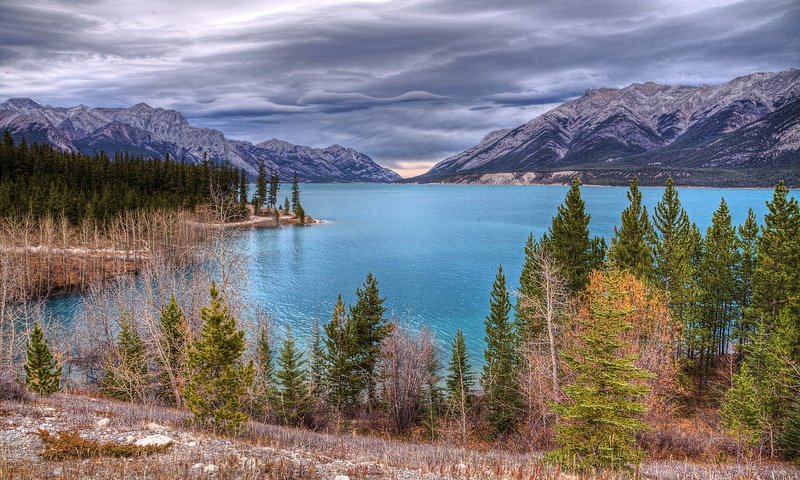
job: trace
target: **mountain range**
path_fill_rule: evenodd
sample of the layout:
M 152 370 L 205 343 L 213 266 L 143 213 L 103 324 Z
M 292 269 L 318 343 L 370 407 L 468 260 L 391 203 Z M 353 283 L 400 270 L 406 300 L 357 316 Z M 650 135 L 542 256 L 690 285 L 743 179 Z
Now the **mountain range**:
M 296 173 L 300 181 L 327 182 L 392 182 L 401 178 L 396 172 L 378 165 L 368 156 L 353 149 L 335 145 L 325 148 L 314 148 L 296 145 L 275 139 L 256 144 L 228 139 L 218 130 L 192 127 L 184 116 L 177 111 L 151 107 L 143 102 L 128 108 L 93 108 L 83 105 L 72 107 L 54 107 L 42 105 L 29 98 L 12 98 L 0 104 L 0 131 L 8 130 L 16 140 L 23 138 L 28 142 L 48 143 L 63 150 L 93 154 L 102 151 L 111 156 L 118 152 L 128 152 L 133 155 L 161 158 L 168 154 L 175 159 L 201 163 L 204 153 L 211 161 L 229 164 L 243 169 L 252 176 L 256 175 L 259 163 L 263 160 L 268 171 L 275 170 L 283 180 L 288 180 Z
M 499 184 L 532 183 L 566 183 L 576 173 L 588 184 L 626 184 L 635 175 L 644 184 L 663 184 L 668 175 L 673 175 L 677 184 L 717 186 L 770 186 L 782 179 L 794 185 L 800 184 L 800 69 L 775 73 L 753 73 L 716 86 L 673 86 L 650 83 L 636 83 L 621 89 L 607 88 L 587 90 L 583 95 L 541 115 L 516 128 L 495 131 L 485 136 L 477 146 L 439 162 L 429 172 L 407 181 Z

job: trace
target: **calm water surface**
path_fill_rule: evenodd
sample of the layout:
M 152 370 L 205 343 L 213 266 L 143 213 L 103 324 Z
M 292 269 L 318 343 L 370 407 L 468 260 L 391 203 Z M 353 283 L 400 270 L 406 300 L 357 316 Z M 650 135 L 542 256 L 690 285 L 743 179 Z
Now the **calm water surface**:
M 458 327 L 464 330 L 474 361 L 480 357 L 483 346 L 483 321 L 488 311 L 489 295 L 498 264 L 502 264 L 511 289 L 516 288 L 523 258 L 523 247 L 529 231 L 538 238 L 548 227 L 558 205 L 563 202 L 568 186 L 521 186 L 301 184 L 303 206 L 309 214 L 327 223 L 301 228 L 260 229 L 244 232 L 240 240 L 248 258 L 250 299 L 273 314 L 278 323 L 289 322 L 295 331 L 305 332 L 315 317 L 326 323 L 339 292 L 349 304 L 354 301 L 354 289 L 362 284 L 368 270 L 376 275 L 390 315 L 433 328 L 444 345 L 449 343 Z M 722 197 L 727 201 L 735 224 L 742 222 L 751 206 L 761 222 L 766 211 L 765 202 L 772 197 L 772 190 L 690 188 L 679 189 L 681 201 L 692 219 L 704 232 Z M 591 233 L 609 238 L 627 202 L 625 187 L 582 187 L 582 194 L 591 217 Z M 80 310 L 80 298 L 75 295 L 51 300 L 52 311 L 67 318 Z M 649 213 L 661 196 L 664 188 L 641 188 Z M 282 187 L 279 198 L 289 193 L 288 185 Z

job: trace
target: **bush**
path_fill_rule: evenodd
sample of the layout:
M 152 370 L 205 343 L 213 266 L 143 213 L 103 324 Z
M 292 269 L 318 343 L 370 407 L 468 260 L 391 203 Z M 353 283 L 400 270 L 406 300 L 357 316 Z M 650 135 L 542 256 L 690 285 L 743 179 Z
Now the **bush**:
M 29 398 L 28 393 L 16 379 L 14 375 L 9 370 L 0 369 L 0 400 L 19 401 L 27 401 Z
M 158 445 L 140 446 L 129 444 L 119 444 L 111 442 L 102 442 L 82 438 L 77 431 L 61 431 L 56 436 L 43 429 L 39 429 L 38 433 L 43 445 L 42 457 L 48 460 L 60 460 L 76 458 L 81 459 L 103 457 L 126 457 L 143 456 L 166 451 L 171 445 Z

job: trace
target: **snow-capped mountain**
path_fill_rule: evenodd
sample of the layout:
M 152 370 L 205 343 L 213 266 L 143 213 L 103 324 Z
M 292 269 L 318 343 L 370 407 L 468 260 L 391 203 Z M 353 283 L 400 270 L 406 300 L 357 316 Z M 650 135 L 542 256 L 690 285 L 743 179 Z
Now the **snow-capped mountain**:
M 583 96 L 567 102 L 519 127 L 489 133 L 477 146 L 440 162 L 415 181 L 451 181 L 489 183 L 500 177 L 506 183 L 534 182 L 557 183 L 568 181 L 571 174 L 577 172 L 587 180 L 602 183 L 627 183 L 630 176 L 639 175 L 645 182 L 662 184 L 665 174 L 673 174 L 678 182 L 693 184 L 724 184 L 726 178 L 712 178 L 708 172 L 729 172 L 740 177 L 768 170 L 774 175 L 800 177 L 800 70 L 793 69 L 776 73 L 754 73 L 717 86 L 671 86 L 652 83 L 635 84 L 619 89 L 606 88 L 587 90 Z M 734 183 L 758 183 L 758 178 L 743 182 L 741 177 Z M 499 173 L 515 175 L 492 176 Z
M 295 172 L 301 181 L 332 182 L 391 182 L 401 178 L 398 174 L 377 164 L 367 155 L 336 145 L 321 149 L 299 146 L 276 140 L 272 140 L 256 145 L 243 141 L 229 140 L 218 130 L 192 127 L 178 111 L 151 107 L 143 102 L 128 108 L 92 108 L 82 105 L 67 108 L 44 106 L 28 98 L 12 98 L 0 105 L 0 131 L 9 130 L 16 139 L 24 138 L 29 142 L 47 143 L 61 149 L 91 154 L 102 150 L 112 157 L 117 152 L 161 158 L 168 154 L 173 158 L 199 163 L 205 153 L 212 161 L 229 163 L 255 176 L 259 163 L 263 160 L 267 169 L 277 171 L 281 178 L 289 180 Z

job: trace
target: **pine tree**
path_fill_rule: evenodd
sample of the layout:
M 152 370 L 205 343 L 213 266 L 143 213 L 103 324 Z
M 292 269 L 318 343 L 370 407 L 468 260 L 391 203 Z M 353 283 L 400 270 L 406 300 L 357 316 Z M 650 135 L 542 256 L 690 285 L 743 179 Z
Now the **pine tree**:
M 239 191 L 239 205 L 240 215 L 243 219 L 248 217 L 247 201 L 248 195 L 248 187 L 246 174 L 244 170 L 241 170 L 240 176 Z
M 298 204 L 295 211 L 296 217 L 301 225 L 305 223 L 305 219 L 306 215 L 304 210 L 302 206 Z
M 616 268 L 628 270 L 640 279 L 645 281 L 651 278 L 653 266 L 653 254 L 649 244 L 652 237 L 652 229 L 646 209 L 642 204 L 642 195 L 638 188 L 638 179 L 634 177 L 627 195 L 630 205 L 622 212 L 620 228 L 614 227 L 614 234 L 611 241 L 611 248 L 609 252 L 609 259 Z
M 510 303 L 502 267 L 499 265 L 491 296 L 489 316 L 485 320 L 486 339 L 485 362 L 481 380 L 485 394 L 484 399 L 487 410 L 487 416 L 493 436 L 508 434 L 516 428 L 518 414 L 522 406 L 522 398 L 518 388 L 517 371 L 518 360 L 516 350 L 516 338 L 512 323 L 509 319 Z
M 334 307 L 331 321 L 324 328 L 325 332 L 324 345 L 325 343 L 324 363 L 325 367 L 323 379 L 328 398 L 328 403 L 340 412 L 357 404 L 362 387 L 361 382 L 363 377 L 359 373 L 358 367 L 355 361 L 355 354 L 352 324 L 347 317 L 344 303 L 340 294 Z
M 736 334 L 740 353 L 743 349 L 743 345 L 746 341 L 748 336 L 753 333 L 755 324 L 748 313 L 752 298 L 753 280 L 756 264 L 756 257 L 759 233 L 759 226 L 752 208 L 750 208 L 744 223 L 738 227 L 739 260 L 737 281 L 738 293 L 737 301 L 740 308 L 741 316 Z
M 269 202 L 270 208 L 277 209 L 277 197 L 279 189 L 279 184 L 280 180 L 278 174 L 272 171 L 270 179 L 269 194 Z
M 162 396 L 168 403 L 176 404 L 181 398 L 184 364 L 184 357 L 186 345 L 186 323 L 182 312 L 173 294 L 168 304 L 163 307 L 160 314 L 159 331 L 159 361 L 161 369 L 160 380 Z
M 590 221 L 590 216 L 585 211 L 585 205 L 580 194 L 580 181 L 576 175 L 572 181 L 572 185 L 566 196 L 565 203 L 559 206 L 548 233 L 543 239 L 543 244 L 549 254 L 557 264 L 567 282 L 570 292 L 576 293 L 581 291 L 585 288 L 589 273 L 600 265 L 595 251 L 597 242 L 590 239 L 588 226 Z
M 313 400 L 317 402 L 323 399 L 324 393 L 325 350 L 324 347 L 321 326 L 316 318 L 312 328 L 309 356 L 309 389 Z
M 776 322 L 781 310 L 800 295 L 800 271 L 797 267 L 800 263 L 800 208 L 796 199 L 788 197 L 788 189 L 781 181 L 776 188 L 772 199 L 767 205 L 769 211 L 765 217 L 761 235 L 758 241 L 756 266 L 753 276 L 752 314 L 766 319 L 768 328 L 772 328 Z
M 453 342 L 450 361 L 448 366 L 445 387 L 446 398 L 449 410 L 460 426 L 462 444 L 467 442 L 468 413 L 472 406 L 475 381 L 474 375 L 469 364 L 469 359 L 463 332 L 459 329 L 456 334 Z
M 372 403 L 375 399 L 375 368 L 380 355 L 382 342 L 391 332 L 391 326 L 384 317 L 386 309 L 383 305 L 385 298 L 380 297 L 377 279 L 369 272 L 362 288 L 356 288 L 356 294 L 357 300 L 355 305 L 350 308 L 350 317 L 353 328 L 353 339 L 357 353 L 357 367 L 362 376 L 361 384 L 366 388 L 368 400 Z
M 259 216 L 261 207 L 265 205 L 268 200 L 267 182 L 265 165 L 262 159 L 259 164 L 258 173 L 256 181 L 256 192 L 253 199 L 254 214 Z
M 105 393 L 121 400 L 145 399 L 149 383 L 148 372 L 147 352 L 144 343 L 139 335 L 128 314 L 123 312 L 120 319 L 120 330 L 116 347 L 109 362 L 103 382 L 103 389 Z
M 238 329 L 236 319 L 230 315 L 215 283 L 212 283 L 210 290 L 210 304 L 201 309 L 201 318 L 203 323 L 199 337 L 194 340 L 188 352 L 188 365 L 189 376 L 184 395 L 186 404 L 199 422 L 212 428 L 217 431 L 236 432 L 242 428 L 247 420 L 247 416 L 242 407 L 243 398 L 253 380 L 254 370 L 252 363 L 242 364 L 242 358 L 245 348 L 244 331 Z
M 282 342 L 277 362 L 279 368 L 276 374 L 278 381 L 279 389 L 276 396 L 276 409 L 285 424 L 298 425 L 302 423 L 309 412 L 309 404 L 307 378 L 307 373 L 304 368 L 303 353 L 297 349 L 291 331 L 287 326 L 286 335 Z
M 647 410 L 641 399 L 649 389 L 641 382 L 650 375 L 634 365 L 635 357 L 620 355 L 627 345 L 625 334 L 632 327 L 624 320 L 629 311 L 618 310 L 617 302 L 624 294 L 624 272 L 612 271 L 593 273 L 587 291 L 587 312 L 576 317 L 576 330 L 579 340 L 564 356 L 573 376 L 573 382 L 564 389 L 571 402 L 556 405 L 554 409 L 561 419 L 557 426 L 557 440 L 561 447 L 550 455 L 551 459 L 565 466 L 579 470 L 624 469 L 641 461 L 643 453 L 636 444 L 636 434 L 648 427 L 639 419 Z
M 542 333 L 542 325 L 530 321 L 535 317 L 536 313 L 533 300 L 540 298 L 542 294 L 539 284 L 536 280 L 537 274 L 540 269 L 541 251 L 542 245 L 534 239 L 533 234 L 529 233 L 524 249 L 524 260 L 519 281 L 518 298 L 515 307 L 515 321 L 518 334 L 518 340 L 520 345 Z
M 723 404 L 720 412 L 723 420 L 722 424 L 741 446 L 752 445 L 757 443 L 762 434 L 761 414 L 754 379 L 748 369 L 747 365 L 743 365 L 739 372 L 734 375 L 732 387 L 726 392 Z
M 33 328 L 30 333 L 27 343 L 27 358 L 24 368 L 26 375 L 26 385 L 29 391 L 42 395 L 48 395 L 59 391 L 62 368 L 57 365 L 57 361 L 52 354 L 39 323 L 35 322 Z
M 266 326 L 261 326 L 257 332 L 255 351 L 254 380 L 255 392 L 254 397 L 254 410 L 260 415 L 264 415 L 273 403 L 276 397 L 276 386 L 273 353 L 269 331 Z
M 712 216 L 712 224 L 707 230 L 704 244 L 703 257 L 699 274 L 700 317 L 695 327 L 695 343 L 694 350 L 697 355 L 697 364 L 700 380 L 698 393 L 702 393 L 706 383 L 719 355 L 727 353 L 730 339 L 729 333 L 733 330 L 735 320 L 739 317 L 736 301 L 737 297 L 736 268 L 738 261 L 738 245 L 735 229 L 731 224 L 731 216 L 726 203 L 723 198 L 719 207 Z
M 785 459 L 794 461 L 798 465 L 800 465 L 800 399 L 795 396 L 794 404 L 784 420 L 783 428 L 779 438 L 779 445 L 781 450 L 781 454 Z
M 284 213 L 287 214 L 289 213 L 290 209 L 290 205 L 288 195 L 286 198 L 285 196 L 284 209 Z
M 298 207 L 300 207 L 300 194 L 299 183 L 298 178 L 296 172 L 293 176 L 291 187 L 292 200 L 292 210 L 296 215 L 298 211 Z

